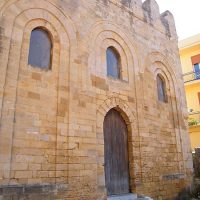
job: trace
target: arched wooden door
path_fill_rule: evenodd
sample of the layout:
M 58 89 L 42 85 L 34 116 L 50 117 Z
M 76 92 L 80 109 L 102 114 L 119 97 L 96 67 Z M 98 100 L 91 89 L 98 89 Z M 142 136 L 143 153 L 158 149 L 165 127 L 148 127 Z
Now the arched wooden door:
M 114 195 L 128 194 L 130 192 L 129 179 L 129 170 L 128 147 L 128 133 L 126 124 L 119 112 L 114 109 L 111 109 L 107 114 L 104 121 L 104 138 L 105 160 L 105 175 L 107 192 L 109 196 Z

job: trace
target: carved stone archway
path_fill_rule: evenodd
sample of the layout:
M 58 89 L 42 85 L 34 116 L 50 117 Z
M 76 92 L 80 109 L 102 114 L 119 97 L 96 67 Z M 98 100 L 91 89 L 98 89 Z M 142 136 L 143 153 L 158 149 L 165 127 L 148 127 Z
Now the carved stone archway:
M 128 131 L 129 154 L 130 156 L 129 160 L 130 174 L 130 187 L 131 191 L 135 191 L 136 180 L 141 182 L 141 175 L 139 178 L 137 174 L 141 174 L 141 158 L 135 158 L 134 153 L 135 144 L 136 145 L 141 146 L 139 144 L 140 142 L 138 138 L 139 138 L 138 126 L 137 122 L 136 115 L 127 102 L 118 97 L 112 96 L 104 101 L 98 106 L 97 111 L 96 127 L 97 135 L 97 158 L 98 162 L 97 166 L 99 170 L 98 172 L 97 179 L 99 188 L 105 187 L 105 181 L 104 160 L 104 140 L 103 125 L 105 117 L 109 110 L 114 109 L 115 109 L 119 112 L 126 123 Z M 136 150 L 140 152 L 140 147 Z M 106 192 L 105 195 L 106 197 Z

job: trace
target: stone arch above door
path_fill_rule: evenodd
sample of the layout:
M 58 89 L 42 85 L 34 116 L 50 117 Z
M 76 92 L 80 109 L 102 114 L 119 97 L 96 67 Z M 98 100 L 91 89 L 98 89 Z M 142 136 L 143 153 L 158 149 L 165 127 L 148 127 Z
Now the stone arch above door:
M 97 118 L 98 116 L 98 115 L 103 117 L 104 118 L 107 112 L 113 108 L 115 108 L 122 114 L 123 118 L 126 112 L 127 117 L 124 118 L 126 122 L 127 123 L 129 124 L 135 121 L 135 115 L 129 106 L 125 101 L 118 97 L 111 97 L 101 102 L 103 103 L 99 105 L 97 109 Z M 121 113 L 120 111 L 121 109 Z M 127 118 L 129 119 L 126 119 Z

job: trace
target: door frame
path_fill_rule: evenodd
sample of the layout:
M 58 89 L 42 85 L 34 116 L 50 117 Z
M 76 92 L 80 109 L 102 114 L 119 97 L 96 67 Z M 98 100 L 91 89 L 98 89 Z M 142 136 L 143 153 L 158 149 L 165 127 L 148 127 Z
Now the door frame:
M 140 147 L 138 139 L 134 141 L 134 138 L 139 138 L 139 132 L 137 115 L 136 111 L 133 111 L 131 106 L 125 101 L 117 97 L 111 97 L 109 98 L 108 98 L 104 101 L 100 102 L 99 106 L 97 108 L 96 129 L 97 147 L 97 161 L 98 159 L 97 166 L 97 185 L 99 189 L 100 193 L 106 197 L 107 195 L 105 183 L 104 156 L 104 138 L 103 125 L 105 117 L 108 111 L 114 108 L 115 109 L 119 112 L 126 123 L 128 131 L 129 163 L 130 185 L 131 192 L 132 191 L 136 191 L 137 187 L 136 186 L 141 184 L 142 182 L 142 167 L 137 167 L 142 165 L 141 164 L 141 156 L 134 157 L 134 149 L 135 149 L 140 152 Z
M 130 144 L 129 143 L 130 139 L 129 135 L 130 136 L 127 123 L 126 122 L 124 118 L 121 113 L 123 112 L 121 110 L 121 112 L 115 108 L 113 108 L 109 110 L 106 114 L 104 119 L 103 128 L 106 128 L 104 127 L 105 123 L 105 120 L 110 111 L 115 110 L 118 115 L 120 116 L 123 121 L 126 128 L 126 132 L 127 142 L 126 140 L 127 144 L 126 143 L 127 147 L 127 153 L 128 161 L 127 159 L 128 163 L 127 169 L 128 175 L 128 188 L 129 192 L 127 194 L 131 192 L 131 183 L 130 179 L 131 181 L 130 166 L 130 147 L 129 149 Z M 105 139 L 104 142 L 104 162 L 106 162 L 105 157 L 106 157 L 105 148 Z M 106 173 L 105 175 L 105 186 L 106 184 Z M 105 167 L 105 163 L 104 166 L 104 171 L 106 170 Z M 105 131 L 104 133 L 104 140 L 105 138 Z M 113 195 L 109 195 L 107 196 L 111 196 Z M 123 195 L 125 194 L 120 194 Z

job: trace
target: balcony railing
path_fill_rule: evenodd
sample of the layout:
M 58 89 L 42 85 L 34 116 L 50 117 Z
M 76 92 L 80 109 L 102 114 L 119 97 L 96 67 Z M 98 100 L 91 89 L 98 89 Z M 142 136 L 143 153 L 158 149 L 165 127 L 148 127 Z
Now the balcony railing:
M 193 72 L 190 72 L 183 74 L 184 83 L 191 82 L 191 81 L 200 80 L 200 72 L 196 72 L 192 71 Z
M 200 125 L 200 111 L 196 111 L 198 112 L 190 112 L 189 114 L 189 118 L 188 122 L 189 126 L 195 126 Z

